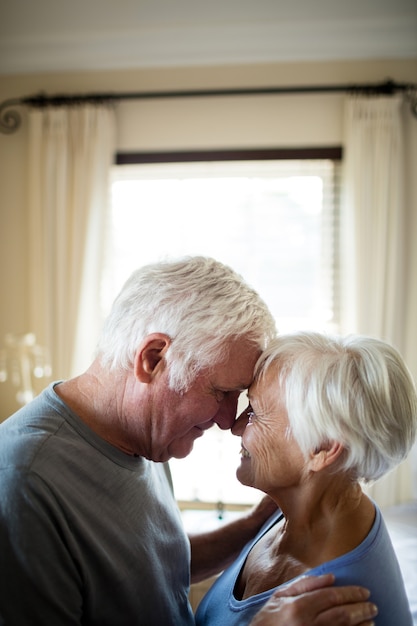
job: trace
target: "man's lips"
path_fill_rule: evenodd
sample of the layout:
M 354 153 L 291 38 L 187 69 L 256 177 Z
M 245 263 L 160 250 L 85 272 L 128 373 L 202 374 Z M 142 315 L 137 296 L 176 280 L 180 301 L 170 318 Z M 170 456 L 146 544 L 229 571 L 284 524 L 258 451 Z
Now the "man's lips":
M 208 422 L 198 425 L 194 426 L 192 430 L 195 432 L 196 436 L 199 437 L 203 435 L 205 431 L 209 429 L 213 426 L 213 422 Z
M 213 422 L 206 422 L 202 424 L 200 424 L 195 426 L 198 430 L 205 431 L 209 429 L 213 426 Z

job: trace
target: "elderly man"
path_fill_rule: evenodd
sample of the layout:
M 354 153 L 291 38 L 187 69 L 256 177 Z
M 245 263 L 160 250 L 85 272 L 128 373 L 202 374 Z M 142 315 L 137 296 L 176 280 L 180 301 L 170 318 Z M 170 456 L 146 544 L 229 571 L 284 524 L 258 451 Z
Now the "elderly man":
M 214 424 L 229 430 L 235 421 L 239 393 L 250 385 L 256 360 L 275 333 L 274 322 L 264 302 L 232 270 L 211 259 L 198 257 L 147 266 L 135 272 L 123 287 L 104 326 L 95 359 L 87 371 L 76 378 L 51 384 L 43 393 L 0 426 L 0 615 L 6 625 L 94 626 L 137 625 L 150 626 L 192 626 L 194 618 L 188 602 L 191 551 L 191 573 L 193 581 L 222 570 L 258 530 L 271 511 L 266 502 L 239 521 L 209 535 L 186 538 L 165 466 L 170 457 L 182 458 L 190 452 L 196 439 Z M 335 590 L 327 586 L 309 596 L 319 619 L 335 604 L 344 620 L 308 621 L 312 624 L 358 624 L 371 613 L 362 589 Z M 307 596 L 303 594 L 295 600 L 295 611 L 276 597 L 264 617 L 289 626 L 300 624 Z

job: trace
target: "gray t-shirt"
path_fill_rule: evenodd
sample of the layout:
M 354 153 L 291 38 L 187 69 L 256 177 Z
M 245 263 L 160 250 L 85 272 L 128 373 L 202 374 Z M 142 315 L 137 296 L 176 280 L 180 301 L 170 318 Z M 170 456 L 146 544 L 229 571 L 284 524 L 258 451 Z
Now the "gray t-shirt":
M 100 438 L 73 413 L 54 392 L 52 384 L 32 402 L 0 425 L 0 623 L 9 626 L 120 626 L 192 626 L 194 619 L 188 600 L 190 548 L 171 489 L 164 465 L 124 454 Z

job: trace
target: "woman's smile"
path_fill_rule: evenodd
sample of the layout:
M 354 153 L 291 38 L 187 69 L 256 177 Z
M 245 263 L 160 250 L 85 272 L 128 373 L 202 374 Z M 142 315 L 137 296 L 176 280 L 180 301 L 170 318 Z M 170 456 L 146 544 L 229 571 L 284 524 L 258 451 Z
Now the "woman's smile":
M 251 458 L 251 456 L 247 449 L 242 444 L 241 451 L 240 449 L 240 454 L 242 458 Z

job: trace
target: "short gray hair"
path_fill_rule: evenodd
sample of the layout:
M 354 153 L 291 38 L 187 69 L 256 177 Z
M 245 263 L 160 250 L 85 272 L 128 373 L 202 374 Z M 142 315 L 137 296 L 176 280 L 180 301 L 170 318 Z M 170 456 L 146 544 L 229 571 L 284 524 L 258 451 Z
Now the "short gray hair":
M 275 322 L 266 305 L 257 293 L 232 269 L 211 258 L 196 256 L 146 265 L 133 272 L 116 299 L 104 325 L 97 349 L 102 365 L 117 369 L 126 369 L 132 366 L 136 350 L 142 340 L 150 333 L 159 332 L 167 335 L 173 340 L 166 357 L 170 373 L 170 386 L 177 390 L 186 390 L 201 370 L 218 363 L 225 357 L 229 339 L 245 339 L 263 350 L 269 341 L 276 335 Z
M 353 472 L 355 478 L 367 481 L 376 480 L 399 464 L 408 454 L 416 438 L 417 418 L 417 401 L 415 383 L 403 359 L 397 350 L 385 342 L 374 338 L 356 335 L 340 337 L 311 332 L 301 332 L 281 336 L 274 340 L 260 358 L 255 368 L 256 378 L 263 377 L 272 365 L 278 367 L 277 395 L 282 392 L 292 433 L 305 455 L 317 448 L 324 442 L 332 440 L 342 443 L 346 450 L 342 466 L 344 470 Z

